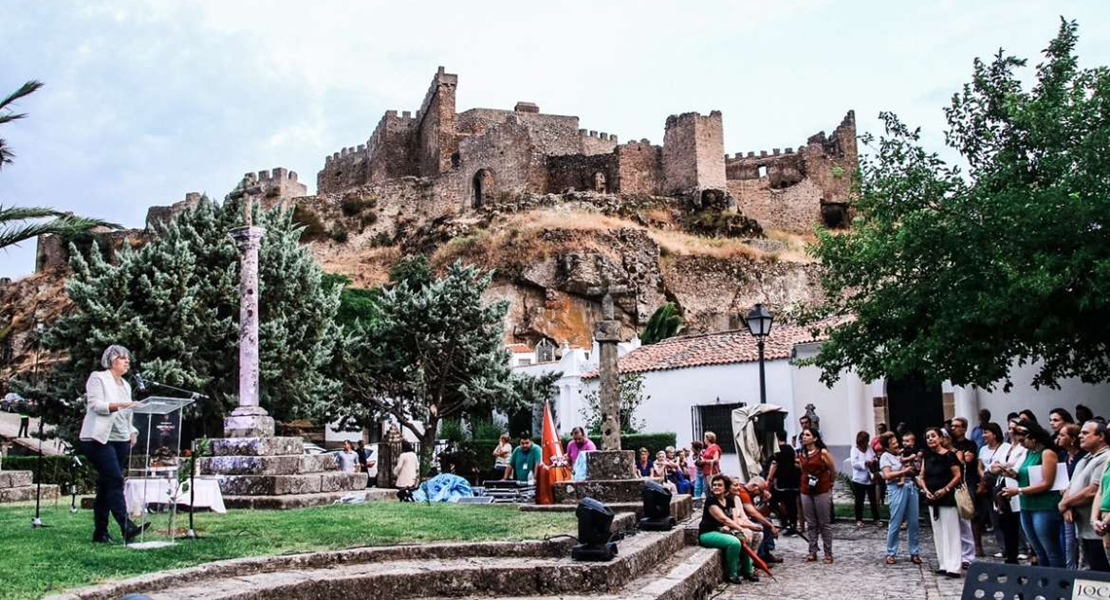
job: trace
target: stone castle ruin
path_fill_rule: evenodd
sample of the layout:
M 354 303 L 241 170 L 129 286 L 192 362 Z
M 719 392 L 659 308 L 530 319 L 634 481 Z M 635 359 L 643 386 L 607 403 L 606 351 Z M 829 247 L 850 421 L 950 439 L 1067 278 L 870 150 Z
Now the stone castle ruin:
M 849 112 L 830 137 L 818 132 L 795 150 L 725 155 L 721 112 L 687 113 L 667 118 L 662 147 L 644 140 L 619 143 L 616 135 L 580 128 L 577 116 L 543 114 L 534 102 L 518 102 L 513 110 L 478 108 L 456 113 L 457 75 L 438 69 L 418 111 L 387 111 L 366 143 L 328 155 L 317 177 L 317 194 L 339 193 L 367 185 L 372 186 L 407 177 L 427 178 L 439 203 L 463 214 L 500 198 L 526 193 L 559 194 L 574 191 L 661 196 L 731 196 L 739 210 L 766 228 L 808 232 L 817 222 L 834 227 L 847 225 L 851 175 L 857 164 L 854 112 Z

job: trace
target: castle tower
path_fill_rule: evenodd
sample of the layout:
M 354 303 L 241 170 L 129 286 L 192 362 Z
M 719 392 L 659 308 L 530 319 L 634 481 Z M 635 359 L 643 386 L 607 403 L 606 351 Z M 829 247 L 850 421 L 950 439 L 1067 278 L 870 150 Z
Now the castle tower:
M 664 194 L 671 195 L 708 189 L 727 190 L 724 154 L 722 116 L 720 111 L 712 111 L 709 116 L 702 116 L 698 113 L 687 113 L 668 117 L 665 127 L 663 158 Z
M 419 127 L 419 140 L 420 174 L 431 178 L 451 170 L 451 156 L 458 148 L 456 124 L 456 90 L 458 78 L 456 74 L 447 74 L 441 65 L 435 75 L 418 114 L 420 118 Z

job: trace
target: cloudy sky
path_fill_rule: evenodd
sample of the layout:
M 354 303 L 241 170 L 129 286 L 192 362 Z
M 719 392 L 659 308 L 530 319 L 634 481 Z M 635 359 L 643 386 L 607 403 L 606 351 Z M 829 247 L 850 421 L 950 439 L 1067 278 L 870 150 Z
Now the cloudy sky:
M 580 116 L 582 127 L 660 143 L 666 115 L 716 109 L 724 112 L 726 151 L 732 152 L 796 146 L 814 132 L 833 129 L 848 109 L 856 109 L 860 131 L 878 131 L 877 113 L 890 109 L 926 131 L 928 142 L 941 150 L 944 104 L 969 76 L 974 56 L 988 57 L 1001 49 L 1036 60 L 1056 31 L 1060 15 L 1080 20 L 1079 55 L 1084 66 L 1110 65 L 1110 3 L 1032 0 L 903 2 L 850 0 L 522 2 L 381 3 L 368 1 L 188 0 L 4 0 L 0 30 L 0 96 L 33 78 L 47 86 L 19 105 L 30 117 L 0 129 L 18 157 L 0 173 L 0 205 L 51 206 L 139 227 L 149 206 L 170 203 L 195 190 L 221 199 L 246 172 L 281 166 L 297 171 L 312 192 L 325 155 L 366 141 L 384 109 L 416 110 L 438 64 L 459 75 L 458 108 L 511 108 L 518 99 L 536 102 L 544 112 Z M 0 276 L 20 277 L 32 271 L 34 244 L 0 253 Z

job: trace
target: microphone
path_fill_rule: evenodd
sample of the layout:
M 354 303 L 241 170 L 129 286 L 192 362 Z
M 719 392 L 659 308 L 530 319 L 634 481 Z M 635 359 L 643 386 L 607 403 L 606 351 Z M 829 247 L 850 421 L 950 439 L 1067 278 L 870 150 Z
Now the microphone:
M 146 383 L 140 373 L 137 372 L 133 374 L 133 378 L 136 384 L 137 391 L 142 392 L 147 392 L 147 387 Z

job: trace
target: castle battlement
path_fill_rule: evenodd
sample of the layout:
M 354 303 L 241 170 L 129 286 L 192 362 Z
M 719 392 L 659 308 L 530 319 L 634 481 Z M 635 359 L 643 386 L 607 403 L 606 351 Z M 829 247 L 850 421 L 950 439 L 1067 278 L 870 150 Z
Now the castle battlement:
M 593 138 L 605 141 L 611 141 L 615 143 L 619 140 L 616 135 L 611 135 L 605 132 L 599 132 L 594 130 L 580 129 L 578 131 L 580 136 L 583 137 Z

